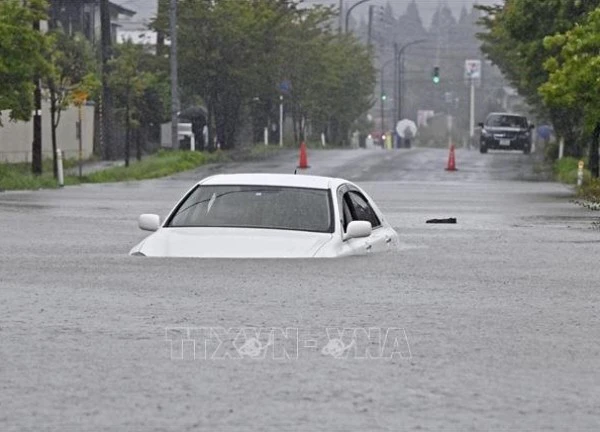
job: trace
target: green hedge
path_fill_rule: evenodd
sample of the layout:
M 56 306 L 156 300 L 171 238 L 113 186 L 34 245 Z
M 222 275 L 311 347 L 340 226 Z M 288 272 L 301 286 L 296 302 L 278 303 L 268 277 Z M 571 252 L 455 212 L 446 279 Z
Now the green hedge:
M 554 173 L 559 181 L 569 184 L 577 184 L 578 168 L 579 159 L 571 157 L 565 157 L 562 159 L 557 160 L 554 162 L 553 169 Z M 586 169 L 584 171 L 584 183 L 589 183 L 591 179 L 590 171 Z M 587 167 L 587 161 L 585 158 L 584 161 Z
M 222 161 L 228 159 L 223 152 L 208 153 L 185 151 L 162 151 L 147 157 L 140 162 L 132 161 L 129 167 L 121 166 L 105 169 L 80 178 L 76 176 L 65 176 L 65 185 L 85 183 L 102 183 L 150 179 L 168 176 L 180 172 L 191 170 L 205 164 Z M 52 174 L 52 161 L 44 163 L 44 168 L 42 176 L 34 176 L 31 172 L 30 164 L 0 164 L 0 190 L 21 190 L 47 188 L 56 188 L 58 185 Z M 76 166 L 76 163 L 70 163 L 64 168 Z
M 578 197 L 586 201 L 597 204 L 600 204 L 600 179 L 593 179 L 587 183 L 579 189 L 578 193 Z

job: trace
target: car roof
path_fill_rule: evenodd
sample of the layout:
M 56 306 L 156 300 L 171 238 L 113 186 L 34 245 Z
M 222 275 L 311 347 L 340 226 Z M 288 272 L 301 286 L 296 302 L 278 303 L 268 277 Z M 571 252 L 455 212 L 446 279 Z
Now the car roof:
M 493 112 L 488 114 L 488 118 L 490 116 L 496 116 L 503 115 L 508 116 L 521 117 L 526 118 L 526 116 L 521 114 L 506 112 Z
M 239 174 L 222 174 L 211 176 L 200 181 L 199 184 L 206 185 L 252 185 L 273 186 L 294 187 L 320 189 L 325 189 L 336 188 L 340 185 L 349 182 L 343 179 L 328 177 L 297 174 L 280 174 L 258 173 L 241 173 Z

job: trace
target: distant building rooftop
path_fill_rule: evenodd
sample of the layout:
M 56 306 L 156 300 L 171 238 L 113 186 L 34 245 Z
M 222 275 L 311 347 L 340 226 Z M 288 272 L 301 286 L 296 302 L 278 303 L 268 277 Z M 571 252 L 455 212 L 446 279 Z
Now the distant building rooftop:
M 119 28 L 117 31 L 117 43 L 121 44 L 131 40 L 134 44 L 147 45 L 151 45 L 153 46 L 157 44 L 157 32 L 150 30 L 127 30 Z M 165 41 L 165 45 L 169 45 L 169 40 Z

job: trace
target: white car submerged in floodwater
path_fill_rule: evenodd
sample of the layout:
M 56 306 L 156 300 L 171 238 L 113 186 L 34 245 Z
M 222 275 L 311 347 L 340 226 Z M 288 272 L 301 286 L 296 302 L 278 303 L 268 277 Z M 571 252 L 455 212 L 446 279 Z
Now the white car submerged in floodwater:
M 285 174 L 231 174 L 211 176 L 201 181 L 188 191 L 162 223 L 158 215 L 144 214 L 139 217 L 139 228 L 154 232 L 130 251 L 130 255 L 157 257 L 242 258 L 292 258 L 337 257 L 382 252 L 398 245 L 398 236 L 369 196 L 356 185 L 343 179 L 313 176 Z

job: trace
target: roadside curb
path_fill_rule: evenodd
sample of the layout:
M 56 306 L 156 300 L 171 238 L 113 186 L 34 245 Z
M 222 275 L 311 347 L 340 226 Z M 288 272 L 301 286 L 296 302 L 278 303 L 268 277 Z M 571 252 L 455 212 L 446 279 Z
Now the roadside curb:
M 600 211 L 600 202 L 595 202 L 583 199 L 573 199 L 572 201 L 573 203 L 586 208 L 592 211 Z

